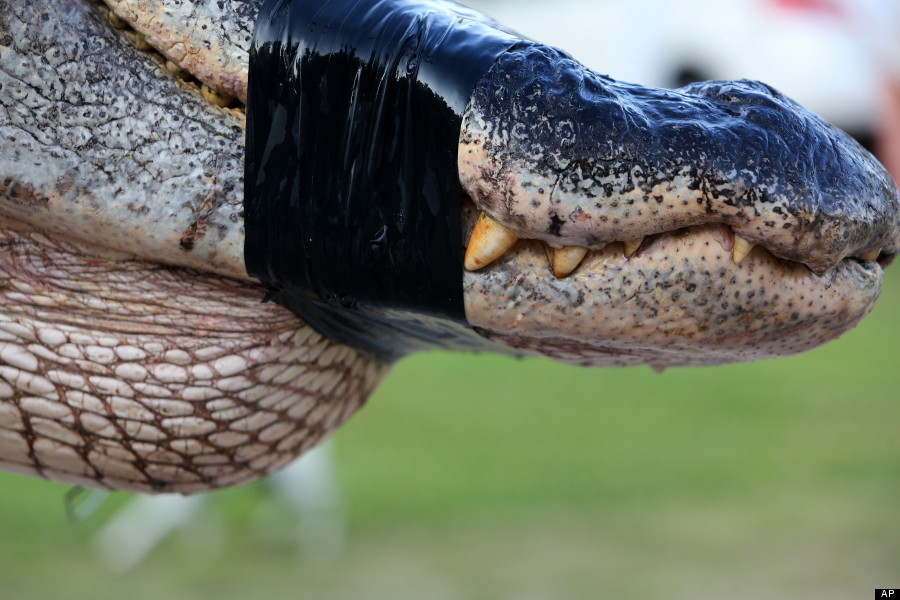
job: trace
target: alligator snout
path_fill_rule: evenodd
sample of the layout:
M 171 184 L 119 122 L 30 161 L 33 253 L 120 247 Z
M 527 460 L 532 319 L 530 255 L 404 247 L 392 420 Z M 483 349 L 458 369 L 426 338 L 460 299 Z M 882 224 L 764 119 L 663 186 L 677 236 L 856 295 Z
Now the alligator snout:
M 749 81 L 708 81 L 671 91 L 623 83 L 591 72 L 560 51 L 544 47 L 531 47 L 504 54 L 476 91 L 466 117 L 460 152 L 461 180 L 478 207 L 518 237 L 540 239 L 555 247 L 576 246 L 598 249 L 613 241 L 631 243 L 644 237 L 702 224 L 725 224 L 750 245 L 761 245 L 778 257 L 802 263 L 821 274 L 848 256 L 866 259 L 895 254 L 900 246 L 900 203 L 896 186 L 879 162 L 850 137 L 764 83 Z

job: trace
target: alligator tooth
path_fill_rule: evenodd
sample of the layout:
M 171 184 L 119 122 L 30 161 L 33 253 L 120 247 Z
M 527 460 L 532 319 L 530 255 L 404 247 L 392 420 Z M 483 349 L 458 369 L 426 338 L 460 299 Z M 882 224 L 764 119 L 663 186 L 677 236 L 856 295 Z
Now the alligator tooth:
M 542 243 L 541 245 L 547 258 L 549 263 L 552 265 L 553 259 L 553 254 L 557 250 L 546 243 Z
M 871 262 L 875 261 L 881 253 L 881 249 L 877 249 L 871 250 L 865 252 L 859 253 L 858 257 L 864 261 Z
M 134 39 L 135 46 L 140 50 L 145 51 L 150 50 L 152 47 L 146 39 L 144 35 L 140 33 L 136 33 Z
M 744 238 L 735 233 L 734 236 L 734 243 L 732 253 L 733 260 L 735 264 L 740 264 L 753 249 L 754 245 Z
M 638 249 L 644 240 L 644 236 L 625 242 L 623 242 L 624 246 L 624 254 L 626 258 L 630 258 Z
M 555 277 L 560 279 L 569 275 L 581 262 L 587 253 L 589 248 L 577 246 L 563 246 L 565 247 L 552 249 L 551 264 L 552 270 Z
M 127 23 L 120 18 L 116 13 L 110 10 L 108 13 L 108 20 L 110 24 L 113 28 L 121 30 L 127 28 Z
M 491 219 L 482 213 L 479 217 L 469 241 L 464 260 L 466 270 L 473 271 L 487 266 L 505 253 L 518 240 L 517 236 L 504 226 Z
M 213 89 L 206 85 L 201 86 L 201 94 L 204 99 L 211 104 L 221 107 L 226 107 L 230 105 L 232 101 L 232 98 L 218 91 Z
M 185 80 L 189 77 L 188 73 L 171 60 L 166 60 L 166 68 L 170 74 L 179 79 Z

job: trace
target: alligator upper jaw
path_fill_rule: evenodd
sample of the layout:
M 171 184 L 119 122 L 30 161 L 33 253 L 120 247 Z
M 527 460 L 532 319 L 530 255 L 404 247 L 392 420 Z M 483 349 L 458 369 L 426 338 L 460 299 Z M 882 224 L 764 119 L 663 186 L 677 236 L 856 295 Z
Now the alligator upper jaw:
M 843 249 L 828 256 L 828 265 L 818 264 L 812 244 L 793 250 L 767 242 L 764 214 L 745 210 L 739 221 L 726 217 L 701 220 L 706 228 L 678 219 L 661 220 L 650 215 L 631 215 L 627 226 L 606 234 L 578 231 L 579 213 L 574 209 L 565 213 L 567 230 L 547 215 L 548 225 L 529 223 L 512 204 L 492 203 L 490 189 L 498 177 L 478 177 L 469 191 L 483 209 L 504 224 L 515 244 L 487 268 L 464 274 L 467 314 L 472 325 L 518 351 L 548 355 L 579 364 L 649 364 L 657 366 L 742 361 L 803 351 L 832 339 L 852 327 L 870 310 L 880 288 L 881 266 L 844 257 L 854 254 L 873 259 L 873 251 L 882 249 L 881 262 L 897 251 L 896 192 L 893 188 L 894 219 L 878 228 L 864 222 Z M 190 222 L 185 230 L 147 235 L 140 228 L 147 222 L 138 219 L 127 235 L 109 236 L 106 245 L 170 264 L 199 267 L 209 258 L 198 258 L 211 232 L 221 231 L 225 224 L 200 229 Z M 167 202 L 188 207 L 201 222 L 216 223 L 219 208 L 240 206 L 241 188 L 219 189 L 213 176 L 213 204 L 208 193 L 190 189 L 191 181 Z M 201 90 L 191 91 L 154 62 L 137 53 L 129 60 L 142 61 L 154 72 L 150 77 L 161 86 L 156 93 L 172 95 L 170 107 L 187 100 L 196 107 Z M 526 238 L 542 239 L 551 245 L 592 247 L 581 262 L 560 257 L 561 267 L 553 268 L 554 251 L 548 261 L 545 244 Z M 242 127 L 241 118 L 208 104 L 191 114 L 215 127 L 219 121 Z M 227 264 L 210 267 L 217 272 L 241 277 L 238 230 L 230 235 Z M 733 227 L 759 247 L 741 259 L 741 247 L 723 226 Z M 165 122 L 152 136 L 175 143 L 184 127 Z M 137 187 L 127 173 L 106 173 L 118 186 Z M 224 152 L 238 161 L 244 144 L 239 135 Z M 838 223 L 852 224 L 855 216 L 829 212 Z M 88 233 L 96 214 L 76 216 Z M 158 190 L 147 189 L 145 201 L 161 200 Z M 125 231 L 128 219 L 105 218 Z M 470 207 L 465 209 L 472 227 L 479 212 Z M 196 234 L 190 247 L 182 243 L 187 230 Z M 885 208 L 869 203 L 870 214 L 882 214 Z M 813 273 L 796 259 L 816 267 L 822 274 Z M 56 232 L 66 232 L 65 224 L 56 224 Z M 521 187 L 522 178 L 505 180 Z M 763 234 L 750 233 L 756 224 Z M 195 30 L 177 35 L 199 35 Z M 808 239 L 818 239 L 812 229 Z M 688 182 L 685 189 L 698 186 Z
M 459 170 L 464 187 L 486 213 L 519 237 L 539 238 L 557 247 L 576 245 L 598 248 L 612 241 L 631 242 L 645 236 L 702 224 L 726 224 L 746 242 L 762 245 L 779 257 L 803 263 L 821 274 L 847 257 L 876 258 L 882 251 L 891 256 L 900 248 L 900 199 L 896 185 L 876 159 L 851 138 L 767 85 L 751 81 L 714 81 L 697 83 L 675 91 L 646 88 L 592 73 L 558 49 L 532 46 L 502 55 L 474 92 L 461 135 Z

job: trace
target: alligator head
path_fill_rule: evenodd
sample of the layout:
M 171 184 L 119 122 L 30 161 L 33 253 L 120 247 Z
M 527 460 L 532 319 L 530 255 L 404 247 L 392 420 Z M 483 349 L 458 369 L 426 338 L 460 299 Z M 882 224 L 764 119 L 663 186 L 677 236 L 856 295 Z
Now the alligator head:
M 241 208 L 248 51 L 261 0 L 107 0 L 108 8 L 85 0 L 0 0 L 0 275 L 0 465 L 18 471 L 85 484 L 148 491 L 194 491 L 246 481 L 290 461 L 349 416 L 377 384 L 387 367 L 318 335 L 282 307 L 260 303 L 261 290 L 244 269 Z M 708 82 L 669 92 L 624 84 L 585 70 L 560 51 L 531 46 L 503 54 L 479 83 L 465 112 L 459 143 L 459 178 L 470 199 L 463 207 L 467 251 L 463 281 L 467 318 L 486 338 L 485 345 L 588 365 L 674 365 L 736 362 L 801 352 L 837 337 L 868 313 L 880 290 L 882 271 L 900 247 L 900 194 L 882 167 L 854 141 L 769 87 L 755 82 Z

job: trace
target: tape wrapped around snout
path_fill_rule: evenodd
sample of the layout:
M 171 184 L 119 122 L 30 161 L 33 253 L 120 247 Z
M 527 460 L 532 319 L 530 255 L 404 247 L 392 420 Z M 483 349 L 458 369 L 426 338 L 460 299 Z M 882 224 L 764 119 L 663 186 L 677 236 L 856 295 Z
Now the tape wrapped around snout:
M 440 347 L 476 347 L 480 339 L 465 320 L 462 286 L 463 249 L 457 151 L 462 114 L 475 87 L 499 55 L 523 39 L 479 13 L 445 0 L 267 0 L 260 11 L 250 55 L 245 182 L 245 258 L 248 272 L 265 284 L 269 297 L 291 309 L 325 336 L 387 361 L 418 349 Z

